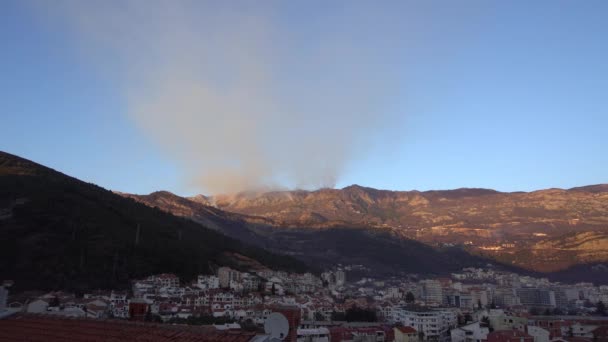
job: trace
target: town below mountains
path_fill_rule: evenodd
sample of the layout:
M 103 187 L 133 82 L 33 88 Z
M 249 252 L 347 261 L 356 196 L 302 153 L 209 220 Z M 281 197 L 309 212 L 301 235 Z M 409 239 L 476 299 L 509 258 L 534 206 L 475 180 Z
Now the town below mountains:
M 0 279 L 0 329 L 7 340 L 30 341 L 89 341 L 92 336 L 105 336 L 105 340 L 203 341 L 382 342 L 450 341 L 457 342 L 591 342 L 607 340 L 608 322 L 605 304 L 608 300 L 608 186 L 600 185 L 564 190 L 554 189 L 525 193 L 504 193 L 481 189 L 396 192 L 353 186 L 342 189 L 248 193 L 212 197 L 198 196 L 187 198 L 163 191 L 142 196 L 110 191 L 11 154 L 0 152 Z
M 298 272 L 321 272 L 338 264 L 363 266 L 368 272 L 358 276 L 378 278 L 414 274 L 443 276 L 467 267 L 485 267 L 490 264 L 506 271 L 569 282 L 588 281 L 599 283 L 608 277 L 608 185 L 595 185 L 564 190 L 559 189 L 506 193 L 484 189 L 463 189 L 425 192 L 380 190 L 353 185 L 342 189 L 323 189 L 312 191 L 247 192 L 232 195 L 181 197 L 166 191 L 140 195 L 109 191 L 8 153 L 0 152 L 0 251 L 3 262 L 1 273 L 16 281 L 16 287 L 26 289 L 43 286 L 47 289 L 63 289 L 114 288 L 126 285 L 132 279 L 155 273 L 170 272 L 187 279 L 223 266 L 239 268 L 266 267 L 279 271 Z

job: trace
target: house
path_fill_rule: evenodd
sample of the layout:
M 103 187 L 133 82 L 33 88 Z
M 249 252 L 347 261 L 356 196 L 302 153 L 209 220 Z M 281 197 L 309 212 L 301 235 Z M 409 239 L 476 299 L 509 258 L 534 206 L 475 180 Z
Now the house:
M 418 336 L 418 332 L 413 328 L 409 326 L 398 326 L 394 328 L 393 327 L 395 339 L 395 342 L 417 342 L 419 338 Z
M 297 329 L 297 342 L 329 342 L 330 334 L 329 329 L 322 327 L 321 328 L 303 329 Z
M 492 332 L 487 335 L 487 342 L 534 342 L 534 338 L 528 334 L 524 332 L 517 330 L 506 330 L 502 331 L 496 331 Z
M 528 317 L 522 317 L 503 314 L 501 315 L 494 315 L 490 314 L 489 318 L 491 326 L 496 330 L 510 330 L 514 329 L 522 331 L 525 331 L 525 328 L 528 324 Z
M 549 342 L 550 340 L 550 332 L 547 330 L 541 327 L 529 325 L 527 327 L 527 333 L 533 337 L 534 338 L 534 342 Z
M 98 305 L 94 303 L 96 302 L 93 302 L 86 305 L 84 310 L 85 312 L 85 318 L 94 318 L 98 319 L 107 317 L 108 308 L 107 305 Z
M 583 324 L 577 322 L 577 323 L 573 324 L 571 327 L 570 331 L 573 337 L 593 338 L 593 331 L 599 326 L 595 325 Z
M 485 341 L 489 332 L 489 328 L 485 327 L 481 327 L 479 322 L 475 322 L 450 330 L 451 342 L 478 342 Z
M 392 329 L 386 327 L 380 326 L 352 327 L 341 326 L 339 327 L 334 327 L 330 328 L 330 340 L 333 342 L 389 342 L 393 340 L 392 336 L 389 336 L 388 332 L 392 333 Z
M 197 280 L 197 284 L 196 286 L 202 289 L 215 289 L 220 288 L 219 278 L 217 276 L 209 275 L 199 275 Z
M 110 295 L 110 302 L 115 305 L 118 304 L 123 304 L 127 303 L 127 293 L 125 292 L 116 291 L 112 291 Z
M 173 274 L 163 273 L 165 274 L 161 274 L 157 275 L 151 277 L 154 282 L 159 286 L 164 287 L 178 287 L 180 286 L 180 282 L 179 277 Z
M 393 309 L 393 317 L 394 323 L 400 322 L 405 326 L 410 326 L 417 330 L 418 333 L 420 333 L 424 340 L 449 340 L 449 330 L 457 326 L 457 315 L 455 311 L 451 310 L 430 309 L 415 307 L 401 307 Z
M 119 303 L 112 306 L 111 312 L 114 318 L 129 318 L 129 306 L 125 303 Z

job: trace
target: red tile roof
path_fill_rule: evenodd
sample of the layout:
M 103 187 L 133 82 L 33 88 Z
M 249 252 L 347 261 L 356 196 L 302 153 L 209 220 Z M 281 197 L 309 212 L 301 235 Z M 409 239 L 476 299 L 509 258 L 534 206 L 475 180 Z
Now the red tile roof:
M 0 320 L 0 340 L 5 341 L 51 342 L 60 341 L 89 342 L 108 341 L 117 342 L 122 341 L 163 342 L 167 341 L 204 342 L 226 341 L 231 342 L 247 342 L 256 335 L 252 332 L 236 331 L 232 330 L 226 331 L 219 331 L 212 327 L 198 327 L 140 323 L 112 320 L 70 319 L 38 315 L 25 314 L 12 316 L 6 319 Z
M 513 337 L 531 337 L 530 335 L 524 332 L 518 330 L 512 329 L 514 330 L 495 331 L 488 334 L 488 339 L 492 339 L 489 337 L 502 338 L 508 338 L 506 339 Z
M 405 334 L 417 333 L 417 332 L 413 327 L 407 326 L 400 326 L 396 327 L 398 330 Z

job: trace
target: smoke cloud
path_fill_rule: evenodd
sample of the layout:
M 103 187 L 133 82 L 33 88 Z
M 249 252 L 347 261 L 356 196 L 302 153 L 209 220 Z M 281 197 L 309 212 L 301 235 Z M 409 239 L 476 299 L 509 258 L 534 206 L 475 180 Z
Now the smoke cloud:
M 395 122 L 385 114 L 385 105 L 393 84 L 386 47 L 387 40 L 379 31 L 389 32 L 386 15 L 353 4 L 350 8 L 331 8 L 322 13 L 303 11 L 302 15 L 292 15 L 297 8 L 271 6 L 271 2 L 256 2 L 256 8 L 243 1 L 238 8 L 222 2 L 146 1 L 108 2 L 74 1 L 55 4 L 52 9 L 83 44 L 85 54 L 124 94 L 128 108 L 126 112 L 136 125 L 169 156 L 181 166 L 188 183 L 212 194 L 283 187 L 313 188 L 333 186 L 350 161 L 365 153 L 367 146 L 379 137 L 383 127 Z

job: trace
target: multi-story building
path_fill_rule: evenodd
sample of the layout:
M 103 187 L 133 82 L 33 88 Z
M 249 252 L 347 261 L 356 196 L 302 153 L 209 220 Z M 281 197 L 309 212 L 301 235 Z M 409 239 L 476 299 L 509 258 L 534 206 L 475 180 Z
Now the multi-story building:
M 151 277 L 154 282 L 160 286 L 165 287 L 178 287 L 180 286 L 180 282 L 179 277 L 175 276 L 177 275 L 172 274 L 164 273 L 166 274 L 161 274 L 154 276 Z
M 422 299 L 428 304 L 441 304 L 443 301 L 443 293 L 440 281 L 434 280 L 423 280 L 420 282 L 422 293 Z
M 456 311 L 450 310 L 441 310 L 410 308 L 403 307 L 393 310 L 393 319 L 394 323 L 401 323 L 405 326 L 410 326 L 417 330 L 423 339 L 429 341 L 446 341 L 450 339 L 449 330 L 453 328 L 457 325 L 457 316 Z
M 418 342 L 419 338 L 418 337 L 418 333 L 414 328 L 407 326 L 398 326 L 393 328 L 394 334 L 394 341 L 397 342 Z
M 197 281 L 197 286 L 202 289 L 216 289 L 220 287 L 219 278 L 219 277 L 212 275 L 199 275 Z
M 337 270 L 335 273 L 336 285 L 339 286 L 343 286 L 346 282 L 346 273 L 342 270 Z
M 245 291 L 257 291 L 261 283 L 260 278 L 256 276 L 248 274 L 246 274 L 242 279 L 242 284 Z
M 458 292 L 454 292 L 449 294 L 446 294 L 444 300 L 444 304 L 454 307 L 462 308 L 466 308 L 468 309 L 473 308 L 474 303 L 471 294 Z
M 487 335 L 487 342 L 534 342 L 534 338 L 528 334 L 522 331 L 516 330 L 506 330 L 504 331 L 495 331 Z
M 469 290 L 472 298 L 471 298 L 474 307 L 479 307 L 477 306 L 485 307 L 489 304 L 487 291 L 483 289 L 477 288 L 470 288 Z
M 495 288 L 493 295 L 493 300 L 494 304 L 500 307 L 504 308 L 514 306 L 520 304 L 518 296 L 513 288 L 506 287 Z
M 517 296 L 518 296 L 521 304 L 526 306 L 535 307 L 556 307 L 556 300 L 554 291 L 546 289 L 536 288 L 521 288 L 516 290 Z
M 451 329 L 450 333 L 451 337 L 451 342 L 476 342 L 485 341 L 489 332 L 489 328 L 485 327 L 481 327 L 479 322 L 475 322 L 458 328 Z
M 551 289 L 554 293 L 555 299 L 555 306 L 558 308 L 563 309 L 567 309 L 569 306 L 569 302 L 567 294 L 566 296 L 566 291 L 560 288 L 553 288 Z
M 239 272 L 228 267 L 219 267 L 218 272 L 219 284 L 221 288 L 227 288 L 230 286 L 231 282 L 235 282 L 240 280 L 240 272 Z

